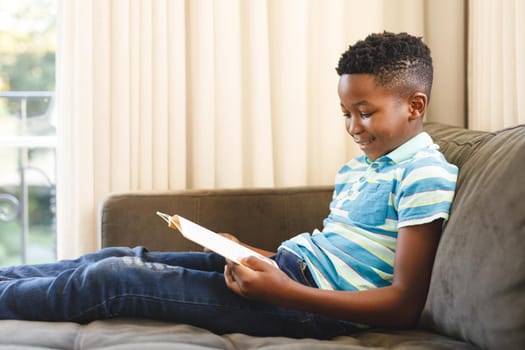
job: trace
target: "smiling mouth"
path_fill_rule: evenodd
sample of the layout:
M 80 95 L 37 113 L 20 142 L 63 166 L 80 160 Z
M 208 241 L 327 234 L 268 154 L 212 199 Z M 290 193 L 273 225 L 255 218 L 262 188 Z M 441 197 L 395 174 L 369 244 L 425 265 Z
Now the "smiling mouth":
M 367 146 L 372 143 L 375 139 L 373 137 L 372 139 L 366 140 L 355 140 L 356 143 L 362 148 Z

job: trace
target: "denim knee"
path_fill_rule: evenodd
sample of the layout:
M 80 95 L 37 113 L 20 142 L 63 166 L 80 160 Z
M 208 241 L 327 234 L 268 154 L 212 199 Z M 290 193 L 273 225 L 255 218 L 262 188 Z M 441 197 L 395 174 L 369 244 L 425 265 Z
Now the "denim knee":
M 123 267 L 126 266 L 122 263 L 123 257 L 110 257 L 87 265 L 80 272 L 81 272 L 80 276 L 83 284 L 87 284 L 85 286 L 93 291 L 93 288 L 102 284 L 107 281 L 115 281 L 122 277 L 124 271 Z

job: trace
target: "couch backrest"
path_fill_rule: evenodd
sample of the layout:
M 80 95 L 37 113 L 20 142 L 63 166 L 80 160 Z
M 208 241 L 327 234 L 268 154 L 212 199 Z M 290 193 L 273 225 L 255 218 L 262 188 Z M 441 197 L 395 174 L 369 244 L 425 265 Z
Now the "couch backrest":
M 427 304 L 422 319 L 422 324 L 444 334 L 472 342 L 485 349 L 525 349 L 525 124 L 493 133 L 486 133 L 454 128 L 446 128 L 433 124 L 427 124 L 426 129 L 440 146 L 448 160 L 460 167 L 457 190 L 450 217 L 442 235 L 435 262 Z
M 333 187 L 329 186 L 287 188 L 223 190 L 187 190 L 155 193 L 151 192 L 138 192 L 111 195 L 102 203 L 99 218 L 99 230 L 102 246 L 129 246 L 144 245 L 152 250 L 170 250 L 177 251 L 202 250 L 202 248 L 184 238 L 177 232 L 169 230 L 165 222 L 156 215 L 156 211 L 181 215 L 215 231 L 233 233 L 245 242 L 267 250 L 276 250 L 280 243 L 294 234 L 309 232 L 315 228 L 322 228 L 322 222 L 328 213 Z

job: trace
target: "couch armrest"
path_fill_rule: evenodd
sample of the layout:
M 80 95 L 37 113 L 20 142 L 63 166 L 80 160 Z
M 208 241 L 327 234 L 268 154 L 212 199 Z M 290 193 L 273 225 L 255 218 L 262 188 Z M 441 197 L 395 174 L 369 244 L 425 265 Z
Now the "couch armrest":
M 268 250 L 275 250 L 282 241 L 298 233 L 309 232 L 316 228 L 322 228 L 322 220 L 327 216 L 333 188 L 327 186 L 271 189 L 207 190 L 190 190 L 158 193 L 148 192 L 140 192 L 111 195 L 102 203 L 99 214 L 99 231 L 102 247 L 115 246 L 130 246 L 143 245 L 152 250 L 164 251 L 171 250 L 176 251 L 201 250 L 202 248 L 183 238 L 179 233 L 168 228 L 164 221 L 156 215 L 156 211 L 181 215 L 217 232 L 228 232 L 234 234 L 246 243 Z

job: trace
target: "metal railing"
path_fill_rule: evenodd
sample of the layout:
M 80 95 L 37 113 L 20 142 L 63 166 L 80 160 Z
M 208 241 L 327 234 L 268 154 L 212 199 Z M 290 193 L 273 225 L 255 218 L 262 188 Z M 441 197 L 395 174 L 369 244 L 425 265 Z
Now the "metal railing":
M 29 192 L 30 182 L 28 176 L 31 172 L 37 175 L 49 188 L 50 194 L 49 209 L 53 216 L 51 219 L 54 245 L 56 245 L 56 226 L 55 222 L 56 200 L 56 183 L 44 169 L 30 164 L 29 159 L 30 150 L 41 148 L 52 150 L 52 167 L 56 167 L 56 134 L 51 122 L 51 115 L 53 108 L 54 93 L 45 91 L 12 91 L 8 92 L 0 92 L 0 99 L 7 99 L 10 103 L 17 102 L 18 111 L 12 116 L 17 119 L 17 126 L 14 134 L 0 135 L 0 148 L 15 148 L 17 153 L 17 167 L 19 183 L 15 184 L 18 188 L 18 196 L 8 193 L 0 193 L 0 221 L 5 222 L 20 220 L 20 256 L 22 264 L 28 262 L 28 243 L 30 219 L 29 214 Z M 47 102 L 47 108 L 44 114 L 37 116 L 28 116 L 28 100 L 39 99 Z M 29 127 L 30 122 L 39 118 L 49 125 L 46 132 L 35 132 Z M 54 246 L 53 252 L 57 251 Z

